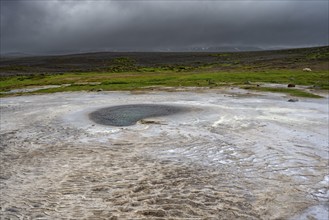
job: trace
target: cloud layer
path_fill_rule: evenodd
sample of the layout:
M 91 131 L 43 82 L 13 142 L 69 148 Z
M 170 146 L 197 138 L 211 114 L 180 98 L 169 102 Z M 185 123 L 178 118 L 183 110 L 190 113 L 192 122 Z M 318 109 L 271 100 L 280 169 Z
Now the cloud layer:
M 303 1 L 295 0 L 257 1 L 177 1 L 173 0 L 169 1 L 139 1 L 135 0 L 127 1 L 74 1 L 1 1 L 1 52 L 8 52 L 14 51 L 44 53 L 52 51 L 70 51 L 115 49 L 148 50 L 168 48 L 181 48 L 195 46 L 213 46 L 242 45 L 266 47 L 279 46 L 287 46 L 328 45 L 328 1 Z

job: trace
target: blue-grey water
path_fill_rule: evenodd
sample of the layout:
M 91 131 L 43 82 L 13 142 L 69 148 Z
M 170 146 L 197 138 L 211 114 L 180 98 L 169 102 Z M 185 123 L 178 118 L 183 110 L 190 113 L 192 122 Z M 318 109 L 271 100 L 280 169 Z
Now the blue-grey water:
M 135 104 L 131 105 L 126 105 L 114 106 L 100 109 L 89 114 L 89 118 L 93 121 L 99 124 L 113 126 L 130 126 L 136 124 L 139 120 L 152 117 L 166 116 L 179 113 L 187 110 L 187 108 L 182 107 L 165 105 L 145 104 Z

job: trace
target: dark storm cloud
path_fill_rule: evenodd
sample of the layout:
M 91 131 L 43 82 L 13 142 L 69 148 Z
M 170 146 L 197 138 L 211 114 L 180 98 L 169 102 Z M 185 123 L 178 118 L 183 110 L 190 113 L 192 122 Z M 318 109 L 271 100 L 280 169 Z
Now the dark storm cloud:
M 15 51 L 34 52 L 65 51 L 96 49 L 140 49 L 149 50 L 169 47 L 174 48 L 181 48 L 189 46 L 252 45 L 265 47 L 276 46 L 328 45 L 328 1 L 300 1 L 296 0 L 286 1 L 159 1 L 63 1 L 33 1 L 1 1 L 1 52 Z

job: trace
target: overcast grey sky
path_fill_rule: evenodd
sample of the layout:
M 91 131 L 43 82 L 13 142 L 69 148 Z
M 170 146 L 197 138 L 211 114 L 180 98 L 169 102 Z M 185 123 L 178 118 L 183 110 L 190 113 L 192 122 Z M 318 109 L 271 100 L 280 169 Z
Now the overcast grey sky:
M 328 45 L 328 0 L 257 0 L 226 1 L 220 0 L 207 1 L 169 0 L 165 1 L 153 0 L 140 1 L 136 0 L 106 1 L 99 0 L 87 1 L 51 0 L 37 0 L 13 1 L 1 0 L 1 53 L 12 52 L 45 53 L 52 51 L 69 51 L 118 49 L 145 50 L 199 46 L 238 46 L 242 45 L 267 47 L 284 46 L 290 47 L 324 45 Z

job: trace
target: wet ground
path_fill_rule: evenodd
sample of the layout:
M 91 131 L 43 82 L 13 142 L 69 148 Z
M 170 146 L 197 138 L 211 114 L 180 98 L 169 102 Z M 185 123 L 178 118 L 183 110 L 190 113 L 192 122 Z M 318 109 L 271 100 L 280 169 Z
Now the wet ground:
M 286 102 L 290 98 L 280 94 L 252 94 L 238 89 L 191 92 L 153 92 L 134 94 L 128 92 L 80 93 L 67 93 L 1 98 L 1 173 L 0 177 L 1 191 L 1 219 L 7 219 L 171 219 L 328 219 L 329 176 L 328 169 L 328 97 L 323 99 L 301 99 L 297 102 Z M 185 106 L 191 110 L 187 113 L 147 118 L 158 123 L 138 123 L 128 127 L 119 127 L 99 125 L 89 119 L 88 115 L 97 109 L 128 104 L 152 104 Z

